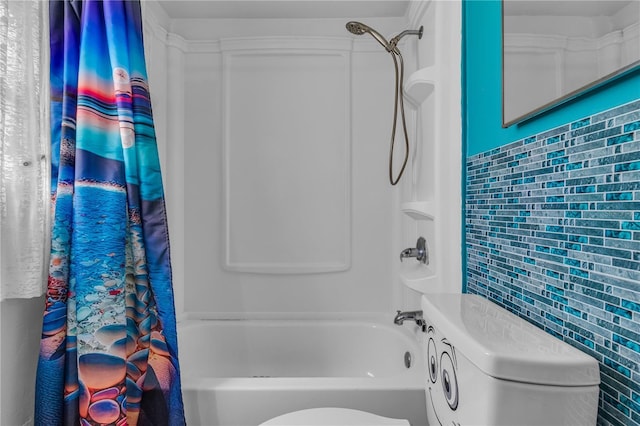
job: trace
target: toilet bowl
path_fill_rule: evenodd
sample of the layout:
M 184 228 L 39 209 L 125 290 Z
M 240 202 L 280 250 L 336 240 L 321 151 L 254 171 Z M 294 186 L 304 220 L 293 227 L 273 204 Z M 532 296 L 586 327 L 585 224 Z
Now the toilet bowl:
M 261 424 L 261 426 L 336 426 L 340 425 L 349 426 L 409 426 L 408 420 L 389 418 L 358 410 L 342 408 L 328 407 L 301 410 L 288 413 L 271 419 Z
M 467 294 L 430 294 L 422 297 L 422 312 L 412 312 L 421 316 L 422 332 L 418 332 L 425 359 L 425 399 L 429 425 L 460 425 L 525 426 L 596 425 L 599 387 L 599 366 L 595 359 L 480 296 Z M 407 420 L 387 418 L 361 411 L 342 408 L 312 408 L 282 415 L 261 424 L 265 426 L 289 426 L 410 425 Z

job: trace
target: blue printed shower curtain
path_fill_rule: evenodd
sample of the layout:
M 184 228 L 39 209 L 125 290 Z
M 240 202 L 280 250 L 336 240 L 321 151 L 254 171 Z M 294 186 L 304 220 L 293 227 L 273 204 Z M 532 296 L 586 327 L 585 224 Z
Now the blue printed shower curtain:
M 52 169 L 52 231 L 50 264 L 36 387 L 36 425 L 182 425 L 184 421 L 177 352 L 177 339 L 164 197 L 144 59 L 140 2 L 127 0 L 66 0 L 50 2 Z

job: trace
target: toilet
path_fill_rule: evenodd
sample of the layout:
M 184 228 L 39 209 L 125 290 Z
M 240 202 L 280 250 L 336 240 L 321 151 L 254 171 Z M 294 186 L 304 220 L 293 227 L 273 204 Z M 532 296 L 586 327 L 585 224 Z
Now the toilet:
M 340 425 L 349 426 L 408 426 L 411 424 L 406 420 L 389 418 L 358 410 L 344 408 L 330 407 L 324 407 L 301 410 L 289 413 L 279 416 L 261 424 L 261 426 L 336 426 Z
M 424 372 L 426 408 L 429 425 L 458 425 L 527 426 L 596 425 L 599 385 L 599 367 L 595 359 L 480 296 L 467 294 L 430 294 L 422 297 L 423 327 L 420 336 L 427 371 Z M 408 420 L 387 418 L 362 411 L 343 408 L 324 407 L 297 411 L 281 415 L 261 424 L 265 426 L 409 425 Z

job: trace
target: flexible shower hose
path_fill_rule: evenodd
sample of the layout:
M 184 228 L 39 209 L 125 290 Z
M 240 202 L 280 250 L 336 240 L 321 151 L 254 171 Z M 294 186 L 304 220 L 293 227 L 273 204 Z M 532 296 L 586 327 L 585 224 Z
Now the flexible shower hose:
M 391 53 L 394 63 L 395 71 L 395 90 L 394 113 L 390 145 L 389 164 L 389 179 L 392 186 L 394 186 L 398 183 L 404 172 L 408 161 L 409 153 L 409 143 L 404 109 L 403 92 L 403 80 L 404 68 L 402 55 L 398 49 L 394 47 L 394 48 L 388 52 Z M 395 146 L 395 137 L 397 122 L 398 105 L 400 105 L 400 110 L 401 114 L 403 131 L 405 142 L 405 154 L 402 166 L 396 178 L 393 177 L 393 161 Z M 400 61 L 400 67 L 398 67 L 398 61 L 396 55 Z

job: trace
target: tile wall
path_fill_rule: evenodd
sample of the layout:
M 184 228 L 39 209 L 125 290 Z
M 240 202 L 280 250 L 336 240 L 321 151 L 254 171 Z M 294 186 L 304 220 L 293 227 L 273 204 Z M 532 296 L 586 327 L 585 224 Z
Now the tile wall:
M 638 100 L 467 158 L 466 210 L 467 292 L 483 295 L 550 333 L 595 357 L 600 362 L 601 382 L 598 425 L 640 425 L 640 100 Z

